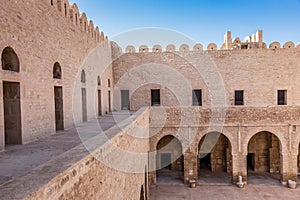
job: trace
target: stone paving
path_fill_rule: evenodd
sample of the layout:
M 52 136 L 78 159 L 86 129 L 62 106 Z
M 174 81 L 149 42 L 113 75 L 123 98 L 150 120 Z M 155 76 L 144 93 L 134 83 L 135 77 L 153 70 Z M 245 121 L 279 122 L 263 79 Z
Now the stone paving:
M 182 183 L 183 181 L 179 180 L 177 172 L 173 173 L 163 170 L 157 173 L 157 185 L 150 188 L 150 200 L 192 200 L 203 199 L 207 200 L 211 199 L 216 200 L 227 199 L 231 200 L 236 199 L 244 200 L 245 199 L 254 200 L 269 199 L 267 200 L 295 199 L 300 200 L 300 187 L 294 190 L 290 189 L 285 186 L 282 186 L 279 180 L 279 174 L 261 173 L 250 172 L 248 179 L 248 184 L 242 189 L 240 189 L 228 182 L 230 177 L 224 173 L 212 173 L 205 171 L 200 172 L 201 180 L 198 181 L 198 186 L 195 188 L 190 188 Z
M 232 200 L 236 199 L 243 200 L 261 200 L 265 199 L 270 200 L 280 200 L 284 199 L 295 200 L 300 200 L 300 188 L 293 190 L 287 188 L 283 186 L 269 185 L 248 185 L 244 188 L 240 189 L 234 186 L 208 186 L 202 185 L 195 188 L 190 188 L 182 184 L 159 184 L 159 185 L 151 187 L 150 192 L 150 200 L 211 200 L 220 200 L 224 199 Z
M 78 127 L 63 131 L 60 131 L 55 134 L 50 136 L 28 144 L 23 145 L 19 145 L 7 146 L 5 152 L 0 152 L 0 186 L 8 181 L 15 178 L 26 174 L 30 172 L 37 167 L 53 159 L 77 146 L 81 144 L 83 140 L 88 139 L 98 134 L 100 132 L 90 131 L 86 138 L 81 138 L 76 131 L 83 127 L 84 128 L 89 127 L 91 122 L 87 122 L 79 125 Z M 122 121 L 128 117 L 128 112 L 116 112 L 118 113 L 109 114 L 98 118 L 99 123 L 103 131 L 105 131 L 109 129 L 115 125 L 117 121 Z

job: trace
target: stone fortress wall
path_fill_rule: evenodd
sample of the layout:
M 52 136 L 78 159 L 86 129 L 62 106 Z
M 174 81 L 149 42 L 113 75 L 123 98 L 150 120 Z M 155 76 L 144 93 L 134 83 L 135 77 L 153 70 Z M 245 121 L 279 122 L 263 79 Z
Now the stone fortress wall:
M 5 59 L 1 61 L 0 112 L 0 150 L 4 150 L 6 145 L 5 124 L 10 120 L 5 120 L 5 112 L 10 114 L 11 119 L 15 119 L 13 108 L 16 99 L 20 100 L 21 135 L 19 143 L 24 144 L 55 133 L 57 129 L 56 118 L 57 111 L 62 111 L 63 122 L 62 129 L 67 129 L 77 124 L 113 110 L 122 110 L 120 90 L 129 90 L 130 98 L 130 110 L 136 111 L 143 107 L 151 106 L 151 89 L 160 89 L 160 107 L 151 107 L 143 123 L 150 121 L 150 135 L 149 146 L 136 146 L 138 151 L 160 151 L 149 157 L 149 172 L 161 165 L 161 153 L 183 154 L 171 168 L 175 170 L 183 170 L 183 179 L 185 183 L 192 179 L 201 179 L 198 174 L 200 168 L 199 153 L 204 136 L 216 130 L 222 134 L 211 157 L 212 170 L 217 171 L 223 168 L 232 175 L 234 183 L 240 174 L 247 181 L 247 157 L 249 153 L 256 154 L 254 168 L 259 171 L 267 171 L 281 174 L 280 181 L 285 182 L 289 179 L 296 180 L 299 165 L 300 122 L 299 124 L 300 86 L 298 79 L 300 72 L 300 46 L 288 41 L 282 46 L 276 41 L 268 46 L 263 42 L 262 31 L 246 37 L 243 42 L 238 38 L 231 39 L 231 33 L 227 32 L 224 37 L 224 43 L 219 50 L 217 44 L 210 43 L 204 52 L 202 44 L 196 44 L 191 52 L 189 45 L 182 44 L 177 52 L 175 45 L 168 45 L 164 51 L 160 45 L 155 45 L 151 50 L 145 45 L 140 46 L 138 50 L 132 46 L 128 46 L 123 54 L 117 44 L 108 40 L 107 36 L 89 21 L 84 13 L 80 13 L 76 5 L 60 0 L 18 1 L 4 1 L 0 6 L 1 13 L 0 20 L 1 35 L 0 48 L 9 59 L 13 58 L 13 62 L 8 65 Z M 105 172 L 106 181 L 102 187 L 109 189 L 115 183 L 108 177 L 109 173 L 115 178 L 124 177 L 140 186 L 144 181 L 144 175 L 129 175 L 109 169 L 96 162 L 81 172 L 91 175 L 75 178 L 74 184 L 64 191 L 66 173 L 72 176 L 72 170 L 67 170 L 47 185 L 41 185 L 40 193 L 33 194 L 39 197 L 50 194 L 58 188 L 60 195 L 74 197 L 81 187 L 87 187 L 90 180 L 94 181 L 98 188 L 99 183 L 91 177 L 100 176 L 102 172 L 93 170 L 100 166 Z M 181 145 L 181 153 L 176 149 L 164 151 L 159 147 L 170 140 L 170 136 L 177 138 L 176 147 Z M 202 89 L 202 106 L 193 106 L 192 89 Z M 234 91 L 244 90 L 244 105 L 236 107 Z M 286 105 L 277 105 L 277 90 L 286 91 Z M 19 83 L 19 91 L 3 89 L 7 83 Z M 224 115 L 214 116 L 214 107 L 220 110 L 223 104 L 227 109 Z M 156 172 L 151 172 L 150 178 L 152 184 L 156 184 Z M 220 124 L 210 125 L 211 118 L 224 125 L 220 130 Z M 56 110 L 56 98 L 64 103 Z M 79 165 L 84 165 L 91 159 L 88 155 Z M 62 88 L 62 93 L 55 94 L 56 87 Z M 3 68 L 19 66 L 16 71 Z M 138 196 L 139 189 L 134 188 L 133 193 Z M 221 87 L 221 94 L 213 92 Z M 84 115 L 84 101 L 86 101 L 86 114 Z M 54 79 L 58 68 L 61 73 Z M 4 91 L 14 95 L 5 96 Z M 52 183 L 60 186 L 51 188 Z M 101 95 L 100 104 L 98 91 Z M 127 145 L 128 140 L 121 144 Z M 84 92 L 86 99 L 82 98 Z
M 55 123 L 55 117 L 54 86 L 62 87 L 63 99 L 63 129 L 67 129 L 74 126 L 73 113 L 76 123 L 82 121 L 82 110 L 80 100 L 72 106 L 73 91 L 76 80 L 80 80 L 80 72 L 85 69 L 87 85 L 92 84 L 102 92 L 102 115 L 109 111 L 108 106 L 108 79 L 112 78 L 111 70 L 109 66 L 111 62 L 111 48 L 109 40 L 99 28 L 94 26 L 92 20 L 87 20 L 85 13 L 80 13 L 76 4 L 69 4 L 68 1 L 45 0 L 23 1 L 3 1 L 0 6 L 1 12 L 0 22 L 1 32 L 0 48 L 3 50 L 7 47 L 12 48 L 19 60 L 19 65 L 20 71 L 16 72 L 5 70 L 0 70 L 1 81 L 16 82 L 20 83 L 21 121 L 21 140 L 19 142 L 24 144 L 56 132 Z M 3 150 L 5 146 L 3 98 L 3 86 L 1 83 L 0 120 L 0 149 Z M 95 115 L 93 110 L 99 110 L 94 108 L 99 104 L 92 105 L 97 95 L 91 89 L 87 89 L 87 100 L 88 108 L 92 107 L 93 109 L 87 109 L 87 116 L 90 118 Z M 88 66 L 83 64 L 87 56 L 96 47 L 98 47 L 96 51 L 101 55 L 101 59 L 90 61 Z M 53 78 L 53 72 L 55 63 L 59 63 L 61 70 L 61 78 L 57 79 Z M 80 88 L 75 94 L 81 94 Z M 101 85 L 96 83 L 100 81 Z

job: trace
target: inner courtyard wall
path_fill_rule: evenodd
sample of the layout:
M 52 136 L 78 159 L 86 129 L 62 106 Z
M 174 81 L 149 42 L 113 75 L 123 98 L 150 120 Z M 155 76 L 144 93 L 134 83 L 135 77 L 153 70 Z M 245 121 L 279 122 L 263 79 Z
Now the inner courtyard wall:
M 154 77 L 153 80 L 162 76 L 167 72 L 171 73 L 166 79 L 171 83 L 178 82 L 175 86 L 167 83 L 160 87 L 171 89 L 172 93 L 176 96 L 175 100 L 171 99 L 166 103 L 162 101 L 162 106 L 177 106 L 176 98 L 180 99 L 181 106 L 191 106 L 192 93 L 192 89 L 202 89 L 203 106 L 208 106 L 212 105 L 211 98 L 213 94 L 212 88 L 207 86 L 215 80 L 211 80 L 208 73 L 213 72 L 221 79 L 216 81 L 221 83 L 216 89 L 226 91 L 224 96 L 227 106 L 234 106 L 234 90 L 244 90 L 244 106 L 262 107 L 271 106 L 277 106 L 277 90 L 287 90 L 287 105 L 300 105 L 300 94 L 299 90 L 300 86 L 298 79 L 300 72 L 300 48 L 292 48 L 290 49 L 258 49 L 236 50 L 228 50 L 191 52 L 160 52 L 138 53 L 125 53 L 113 62 L 113 68 L 114 84 L 116 85 L 131 75 L 146 77 Z M 143 90 L 143 93 L 138 95 L 135 90 L 130 91 L 130 95 L 135 95 L 135 104 L 131 108 L 135 110 L 142 106 L 149 106 L 149 102 L 144 97 L 149 98 L 150 90 L 149 86 L 140 85 L 139 90 Z M 161 99 L 167 98 L 167 94 L 161 93 Z M 160 72 L 155 70 L 149 70 L 159 68 L 156 66 L 162 66 Z M 130 89 L 126 84 L 122 89 Z M 182 86 L 183 81 L 189 83 Z M 178 74 L 171 75 L 174 71 Z M 141 80 L 136 80 L 138 85 Z M 186 90 L 189 90 L 188 97 Z

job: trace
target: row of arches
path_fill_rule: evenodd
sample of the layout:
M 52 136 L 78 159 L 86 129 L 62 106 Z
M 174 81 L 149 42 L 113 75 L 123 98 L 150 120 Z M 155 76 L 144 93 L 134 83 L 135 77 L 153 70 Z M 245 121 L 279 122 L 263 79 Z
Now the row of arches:
M 165 178 L 166 174 L 170 177 L 174 177 L 172 181 L 180 181 L 184 180 L 184 174 L 192 173 L 186 170 L 184 166 L 197 166 L 197 173 L 199 183 L 215 181 L 217 183 L 232 183 L 233 179 L 233 156 L 232 145 L 229 139 L 223 134 L 216 132 L 211 132 L 202 137 L 197 147 L 197 160 L 187 160 L 184 156 L 183 147 L 179 139 L 171 135 L 165 136 L 159 140 L 156 146 L 157 153 L 156 156 L 156 178 L 157 182 L 162 182 L 166 180 Z M 248 183 L 255 183 L 255 179 L 259 176 L 264 176 L 268 179 L 276 180 L 280 181 L 282 161 L 281 154 L 281 143 L 278 137 L 271 132 L 263 131 L 255 134 L 249 141 L 247 145 L 246 167 Z M 300 163 L 298 158 L 298 170 L 300 170 Z M 235 162 L 242 162 L 242 160 L 235 160 Z M 300 152 L 300 144 L 299 146 L 299 154 Z M 185 162 L 189 162 L 186 165 Z

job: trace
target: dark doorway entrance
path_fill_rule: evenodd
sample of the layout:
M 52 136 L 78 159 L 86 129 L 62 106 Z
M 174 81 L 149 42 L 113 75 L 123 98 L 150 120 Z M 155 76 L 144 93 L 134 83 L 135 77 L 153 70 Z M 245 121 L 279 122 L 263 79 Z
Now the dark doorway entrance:
M 21 114 L 20 93 L 20 83 L 14 82 L 3 82 L 3 91 L 4 115 L 5 137 L 5 144 L 9 145 L 12 144 L 22 144 L 21 125 Z
M 142 184 L 140 192 L 140 200 L 145 200 L 144 190 L 144 186 Z
M 161 156 L 161 165 L 164 169 L 168 169 L 171 170 L 171 154 L 167 153 L 162 153 Z
M 129 110 L 129 90 L 121 90 L 121 109 L 124 110 Z
M 102 114 L 102 109 L 101 96 L 101 90 L 98 90 L 98 116 L 101 116 Z
M 156 149 L 157 149 L 157 155 L 156 160 L 157 158 L 156 166 L 157 164 L 156 178 L 157 182 L 172 183 L 182 183 L 184 179 L 183 177 L 184 173 L 183 174 L 184 168 L 184 158 L 182 154 L 182 146 L 180 141 L 175 137 L 171 135 L 167 135 L 162 138 L 158 141 Z
M 279 138 L 271 132 L 264 131 L 256 133 L 248 142 L 247 167 L 247 180 L 248 184 L 279 184 L 279 180 L 281 180 L 281 171 L 282 159 L 280 151 L 281 151 L 281 144 Z
M 87 108 L 86 93 L 86 89 L 84 88 L 82 88 L 82 116 L 83 122 L 86 122 L 87 120 Z
M 202 153 L 204 154 L 200 154 L 200 169 L 203 169 L 211 171 L 211 153 Z
M 63 91 L 62 87 L 55 86 L 54 89 L 55 107 L 55 117 L 56 131 L 63 130 L 64 130 L 64 124 L 63 107 Z
M 108 102 L 109 112 L 111 112 L 111 91 L 108 91 Z
M 254 171 L 255 167 L 254 169 L 255 163 L 255 154 L 253 153 L 249 153 L 247 156 L 247 167 L 248 171 Z

